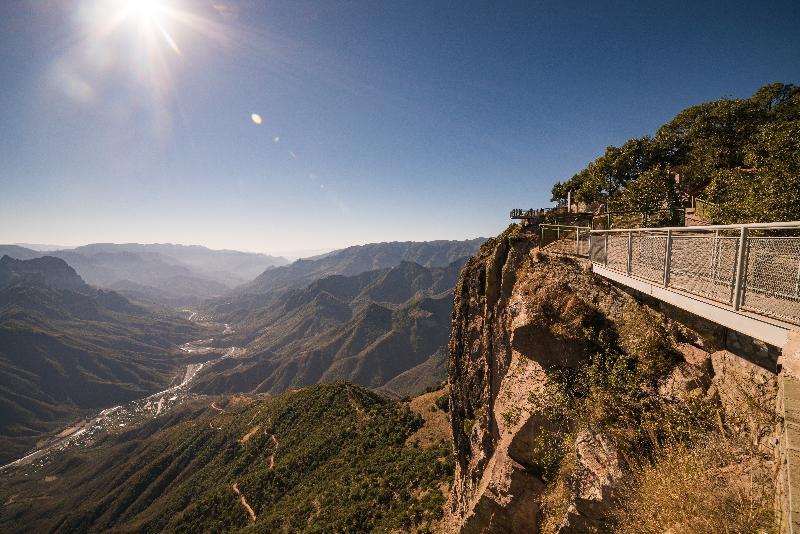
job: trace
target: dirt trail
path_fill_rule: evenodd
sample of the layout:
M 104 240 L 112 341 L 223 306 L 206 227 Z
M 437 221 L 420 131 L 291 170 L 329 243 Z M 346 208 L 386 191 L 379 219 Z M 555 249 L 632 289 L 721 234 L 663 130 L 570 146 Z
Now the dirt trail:
M 260 425 L 257 425 L 254 427 L 240 439 L 240 443 L 243 444 L 247 443 L 254 434 L 260 429 Z
M 234 483 L 232 486 L 233 491 L 240 497 L 241 504 L 245 507 L 250 517 L 250 521 L 255 524 L 256 518 L 256 514 L 247 502 L 244 496 L 239 489 L 238 483 Z
M 254 421 L 256 417 L 260 414 L 260 410 L 258 410 L 253 416 L 248 424 L 249 425 L 251 425 Z
M 321 503 L 319 499 L 315 499 L 312 503 L 314 507 L 314 511 L 307 519 L 307 526 L 311 526 L 316 518 L 318 518 L 321 512 Z
M 353 408 L 357 415 L 357 420 L 361 421 L 370 417 L 368 415 L 364 410 L 362 406 L 353 398 L 352 393 L 350 389 L 347 390 L 348 401 L 351 407 Z
M 273 442 L 273 451 L 269 459 L 269 468 L 271 471 L 274 467 L 275 459 L 275 454 L 277 450 L 278 446 L 278 441 L 274 433 L 271 435 L 271 439 Z
M 215 401 L 211 403 L 210 407 L 220 412 L 224 413 L 225 411 L 224 409 L 217 406 Z

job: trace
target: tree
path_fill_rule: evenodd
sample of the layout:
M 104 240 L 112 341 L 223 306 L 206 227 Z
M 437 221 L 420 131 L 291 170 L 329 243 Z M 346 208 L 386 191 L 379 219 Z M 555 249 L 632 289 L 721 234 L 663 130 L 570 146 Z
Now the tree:
M 620 209 L 650 213 L 657 206 L 676 207 L 682 194 L 703 195 L 722 205 L 714 212 L 721 222 L 742 222 L 757 219 L 799 219 L 800 189 L 798 185 L 798 122 L 800 118 L 800 87 L 790 84 L 775 83 L 763 86 L 748 99 L 722 99 L 687 108 L 658 130 L 655 136 L 631 139 L 619 147 L 611 146 L 600 156 L 564 183 L 558 182 L 552 190 L 554 200 L 565 200 L 568 192 L 579 202 L 603 201 Z M 674 182 L 674 173 L 681 174 L 680 190 Z
M 622 211 L 637 211 L 647 214 L 651 214 L 657 211 L 676 207 L 678 199 L 674 177 L 663 165 L 659 165 L 642 173 L 638 179 L 629 183 L 628 187 L 622 192 L 619 204 Z
M 719 170 L 714 176 L 708 190 L 708 196 L 716 205 L 711 212 L 716 222 L 726 223 L 783 221 L 800 220 L 800 120 L 770 124 L 763 128 L 745 149 L 745 162 L 748 167 L 747 171 L 740 168 Z

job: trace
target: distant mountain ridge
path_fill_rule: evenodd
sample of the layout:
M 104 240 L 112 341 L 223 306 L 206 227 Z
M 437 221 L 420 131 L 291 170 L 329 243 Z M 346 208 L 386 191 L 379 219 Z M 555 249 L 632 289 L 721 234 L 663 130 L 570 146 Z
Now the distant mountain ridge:
M 469 240 L 457 241 L 397 242 L 374 243 L 349 247 L 328 253 L 315 258 L 298 260 L 287 266 L 267 270 L 251 282 L 237 288 L 237 292 L 254 292 L 261 293 L 272 290 L 299 286 L 319 278 L 336 274 L 349 276 L 372 270 L 393 267 L 403 261 L 413 262 L 425 267 L 443 267 L 463 257 L 472 256 L 486 238 L 477 238 Z
M 266 255 L 228 250 L 212 250 L 205 247 L 167 244 L 120 244 L 98 243 L 70 249 L 42 252 L 14 245 L 0 245 L 0 256 L 6 254 L 16 259 L 31 259 L 47 255 L 64 259 L 89 284 L 119 291 L 133 298 L 179 307 L 196 304 L 202 300 L 218 296 L 236 286 L 253 279 L 269 267 L 288 264 L 286 259 Z
M 304 287 L 318 280 L 333 275 L 354 276 L 365 272 L 394 267 L 405 261 L 415 263 L 423 267 L 444 267 L 461 258 L 475 255 L 485 238 L 477 238 L 462 241 L 397 242 L 374 243 L 349 247 L 312 258 L 298 260 L 288 265 L 269 268 L 252 281 L 242 285 L 220 298 L 214 299 L 207 304 L 208 310 L 216 315 L 234 317 L 244 310 L 253 310 L 270 304 L 282 290 Z
M 0 258 L 0 289 L 4 289 L 10 285 L 20 282 L 38 282 L 57 289 L 67 289 L 82 292 L 90 291 L 89 286 L 79 277 L 74 269 L 61 259 L 48 256 L 26 260 L 19 260 L 6 255 Z

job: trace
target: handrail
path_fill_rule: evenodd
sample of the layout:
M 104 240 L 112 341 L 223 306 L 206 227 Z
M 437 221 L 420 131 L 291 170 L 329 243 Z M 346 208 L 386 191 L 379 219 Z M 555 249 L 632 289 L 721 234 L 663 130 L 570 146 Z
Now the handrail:
M 568 225 L 564 225 L 551 223 L 544 223 L 539 225 L 540 227 L 557 228 L 571 228 L 585 230 L 591 230 L 591 227 L 587 226 Z
M 608 229 L 590 230 L 589 257 L 595 265 L 655 284 L 666 290 L 675 289 L 720 303 L 735 313 L 749 312 L 800 325 L 800 221 L 680 227 Z M 791 235 L 752 235 L 759 230 L 792 230 Z
M 703 231 L 726 230 L 740 230 L 744 228 L 753 229 L 787 229 L 800 228 L 800 221 L 792 221 L 790 222 L 754 223 L 719 225 L 687 226 L 669 227 L 630 228 L 590 230 L 592 234 L 639 232 L 655 232 L 676 231 Z
M 573 205 L 572 209 L 565 205 L 554 206 L 556 207 L 522 209 L 519 208 L 510 210 L 510 218 L 514 219 L 525 218 L 531 218 L 542 217 L 550 214 L 561 215 L 572 215 L 581 216 L 590 215 L 590 213 L 577 211 L 577 205 Z
M 575 232 L 575 237 L 574 241 L 575 245 L 574 255 L 581 257 L 588 257 L 589 253 L 588 247 L 589 241 L 589 233 L 591 229 L 589 226 L 565 225 L 559 224 L 547 223 L 539 225 L 540 233 L 540 246 L 544 247 L 556 241 L 562 240 L 562 229 L 565 233 L 565 237 L 568 233 Z M 556 233 L 556 237 L 551 241 L 547 240 L 545 234 L 547 231 Z M 582 241 L 588 248 L 582 253 L 581 245 Z
M 542 216 L 555 211 L 562 210 L 566 210 L 566 207 L 558 206 L 557 207 L 539 208 L 523 209 L 519 208 L 511 210 L 510 214 L 510 218 L 529 218 L 533 217 Z

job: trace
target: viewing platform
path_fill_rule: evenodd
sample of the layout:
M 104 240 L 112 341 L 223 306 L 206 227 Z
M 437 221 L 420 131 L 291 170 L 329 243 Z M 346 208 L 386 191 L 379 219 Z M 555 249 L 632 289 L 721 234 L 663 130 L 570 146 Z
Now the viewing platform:
M 783 346 L 791 329 L 800 327 L 800 221 L 755 224 L 650 228 L 604 229 L 594 230 L 588 227 L 548 224 L 540 224 L 540 246 L 550 251 L 589 258 L 596 274 L 721 325 L 777 347 Z

